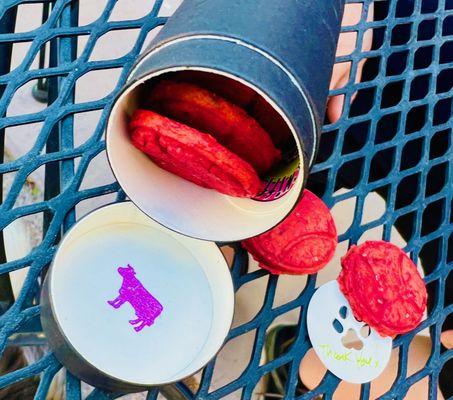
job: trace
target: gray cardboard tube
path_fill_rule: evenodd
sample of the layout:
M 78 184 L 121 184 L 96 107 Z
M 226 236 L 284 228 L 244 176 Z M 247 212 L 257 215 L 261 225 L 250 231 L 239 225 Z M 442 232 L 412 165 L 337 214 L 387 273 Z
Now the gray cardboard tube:
M 160 69 L 179 66 L 205 67 L 232 74 L 252 84 L 268 95 L 283 111 L 294 126 L 310 164 L 314 162 L 322 120 L 324 116 L 329 85 L 340 27 L 344 0 L 275 0 L 185 0 L 138 62 L 130 77 L 131 81 Z

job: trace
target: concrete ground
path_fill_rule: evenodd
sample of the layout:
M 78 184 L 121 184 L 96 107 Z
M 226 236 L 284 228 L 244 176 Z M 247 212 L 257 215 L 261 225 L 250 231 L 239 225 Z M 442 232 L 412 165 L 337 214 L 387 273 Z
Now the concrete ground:
M 247 365 L 254 340 L 254 333 L 249 333 L 227 344 L 219 355 L 215 370 L 212 389 L 218 388 L 238 377 Z M 35 217 L 19 221 L 5 231 L 9 259 L 16 259 L 25 255 L 39 241 L 41 221 Z M 265 277 L 246 285 L 237 292 L 234 326 L 242 324 L 253 318 L 259 310 L 263 302 L 268 277 Z M 88 74 L 77 83 L 76 101 L 84 101 L 102 97 L 107 94 L 115 87 L 120 70 L 110 70 Z M 131 48 L 138 33 L 135 29 L 108 34 L 100 40 L 93 53 L 91 59 L 103 59 L 119 57 Z M 6 144 L 10 157 L 15 158 L 19 157 L 30 149 L 41 128 L 41 123 L 7 129 Z M 154 0 L 118 0 L 110 20 L 139 18 L 148 12 L 154 4 Z M 93 160 L 82 184 L 82 188 L 114 182 L 104 151 Z M 31 90 L 35 82 L 30 82 L 17 92 L 8 110 L 8 115 L 31 113 L 42 109 L 46 106 L 37 102 L 31 95 Z M 296 297 L 305 286 L 306 278 L 282 276 L 279 280 L 276 298 L 276 305 L 285 303 Z M 82 144 L 92 133 L 99 117 L 99 111 L 76 116 L 75 122 L 75 145 Z M 27 31 L 40 25 L 40 4 L 29 4 L 19 7 L 17 31 Z M 43 167 L 29 176 L 29 182 L 19 201 L 23 204 L 42 198 L 43 178 Z M 350 200 L 337 205 L 332 211 L 339 229 L 339 233 L 343 232 L 351 225 L 356 201 Z M 106 0 L 80 0 L 80 24 L 86 24 L 96 19 L 104 8 Z M 341 243 L 333 260 L 318 276 L 318 284 L 335 279 L 340 269 L 340 257 L 347 251 L 346 243 Z M 371 194 L 365 205 L 365 218 L 372 220 L 380 217 L 385 210 L 385 204 L 377 195 Z M 114 196 L 106 196 L 84 202 L 77 207 L 78 218 L 101 205 L 112 201 Z M 30 44 L 16 44 L 13 53 L 13 68 L 21 62 Z M 162 9 L 161 15 L 170 15 L 182 0 L 166 0 Z M 284 316 L 274 323 L 296 323 L 299 317 L 296 310 Z M 24 272 L 18 272 L 13 275 L 13 282 L 16 293 L 20 288 Z M 382 231 L 378 229 L 368 232 L 361 240 L 381 238 Z M 87 38 L 82 36 L 79 40 L 79 54 L 82 50 Z M 396 232 L 393 239 L 396 244 L 405 244 Z M 232 400 L 240 398 L 240 392 L 227 397 Z M 6 179 L 6 188 L 11 181 L 12 176 Z M 32 66 L 37 69 L 37 59 Z M 129 398 L 143 398 L 135 395 Z M 263 390 L 257 387 L 257 392 Z

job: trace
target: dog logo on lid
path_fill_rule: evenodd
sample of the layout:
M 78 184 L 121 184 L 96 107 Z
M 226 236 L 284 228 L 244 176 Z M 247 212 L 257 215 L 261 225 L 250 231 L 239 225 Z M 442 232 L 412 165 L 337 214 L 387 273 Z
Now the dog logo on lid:
M 153 325 L 154 321 L 163 312 L 163 307 L 157 299 L 152 295 L 148 291 L 137 278 L 134 268 L 130 265 L 126 267 L 119 267 L 117 272 L 122 276 L 123 280 L 122 284 L 119 290 L 119 295 L 116 299 L 106 302 L 116 309 L 120 308 L 124 303 L 128 302 L 134 309 L 137 318 L 129 321 L 136 332 L 140 332 L 144 327 Z

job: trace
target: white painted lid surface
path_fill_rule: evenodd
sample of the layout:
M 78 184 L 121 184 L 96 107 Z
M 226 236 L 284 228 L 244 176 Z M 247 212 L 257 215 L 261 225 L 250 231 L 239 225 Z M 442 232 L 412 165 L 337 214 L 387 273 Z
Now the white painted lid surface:
M 97 210 L 80 221 L 63 240 L 52 265 L 49 288 L 52 309 L 63 334 L 80 356 L 90 364 L 113 378 L 137 385 L 158 385 L 181 379 L 197 371 L 207 363 L 221 347 L 231 325 L 234 307 L 234 292 L 230 273 L 225 260 L 215 244 L 186 237 L 170 231 L 153 221 L 128 202 L 108 206 Z M 152 298 L 156 299 L 163 307 L 161 313 L 154 308 Z M 118 268 L 132 266 L 135 274 L 129 268 L 120 274 Z M 118 297 L 126 301 L 122 304 L 113 302 Z M 132 325 L 129 321 L 141 318 L 141 322 Z M 145 320 L 145 325 L 138 333 L 133 327 L 140 328 Z M 146 323 L 155 317 L 153 325 Z

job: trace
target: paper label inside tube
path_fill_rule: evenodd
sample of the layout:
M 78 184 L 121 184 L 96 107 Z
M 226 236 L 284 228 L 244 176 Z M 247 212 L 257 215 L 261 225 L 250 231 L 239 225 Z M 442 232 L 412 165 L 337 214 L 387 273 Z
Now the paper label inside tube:
M 295 183 L 298 177 L 300 172 L 299 159 L 296 159 L 291 163 L 271 174 L 266 181 L 266 185 L 263 191 L 257 196 L 253 198 L 253 200 L 266 202 L 276 200 L 282 197 L 291 190 Z
M 308 333 L 314 349 L 316 353 L 326 368 L 342 380 L 352 383 L 364 383 L 369 382 L 378 377 L 386 367 L 390 359 L 392 348 L 392 339 L 388 337 L 382 337 L 373 329 L 369 329 L 369 335 L 363 333 L 367 324 L 355 320 L 348 302 L 340 290 L 337 281 L 331 281 L 320 287 L 313 296 L 308 306 L 307 319 Z M 348 344 L 344 337 L 355 333 L 356 340 L 352 341 Z

